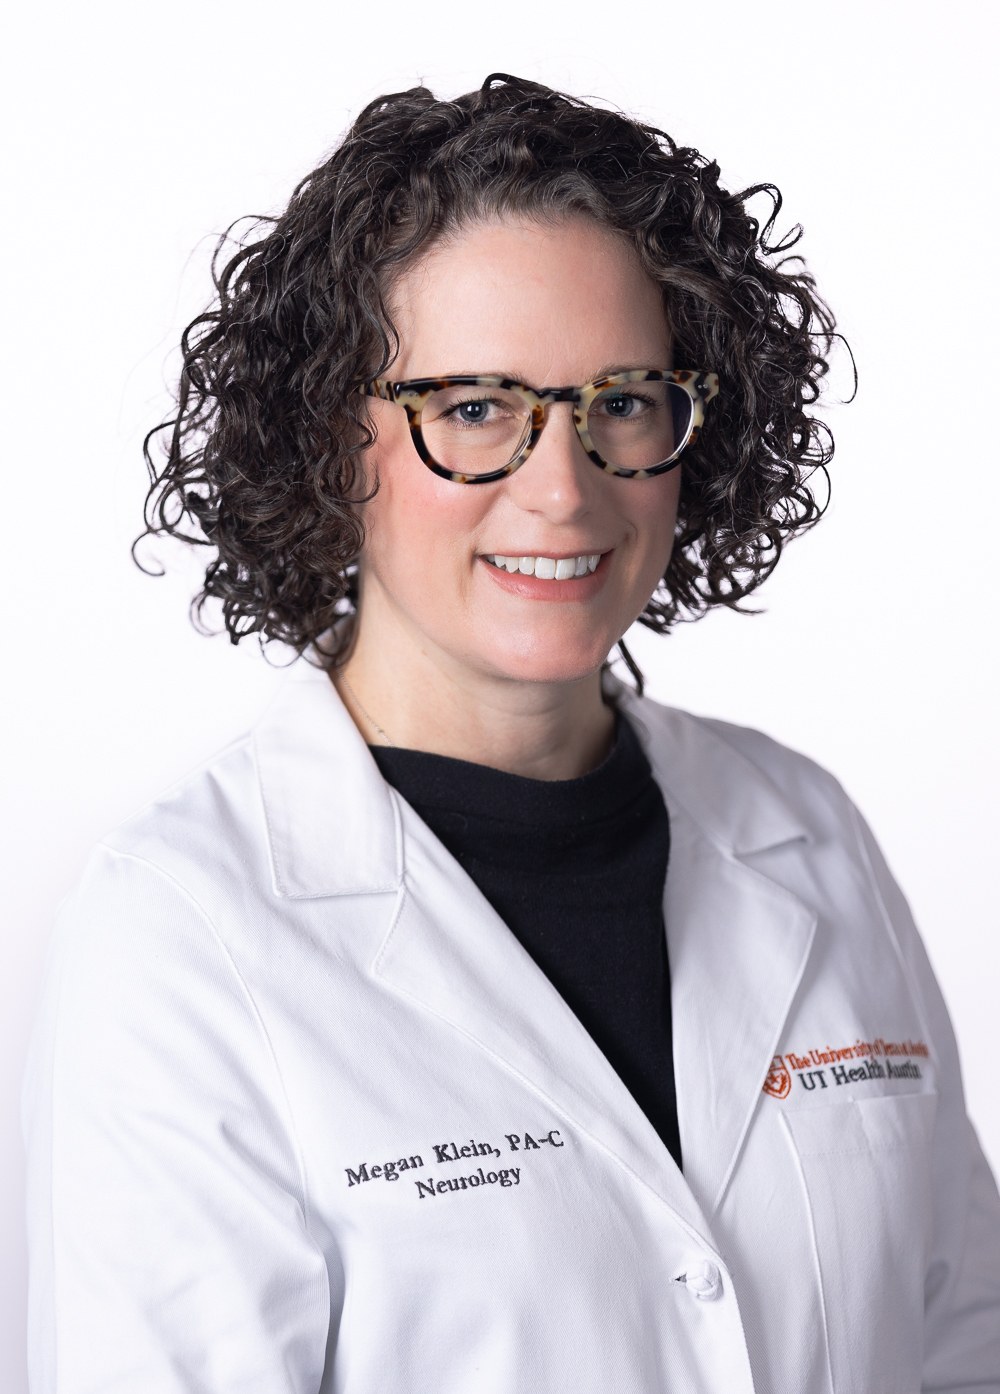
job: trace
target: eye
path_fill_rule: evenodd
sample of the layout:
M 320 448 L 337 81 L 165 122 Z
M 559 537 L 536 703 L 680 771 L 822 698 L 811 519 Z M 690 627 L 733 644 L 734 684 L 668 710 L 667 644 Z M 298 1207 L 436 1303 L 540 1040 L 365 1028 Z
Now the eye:
M 512 403 L 505 400 L 499 395 L 450 400 L 448 393 L 435 394 L 425 408 L 424 416 L 425 424 L 441 421 L 446 423 L 455 430 L 499 427 L 513 417 L 519 418 L 523 414 L 516 401 Z
M 597 401 L 592 409 L 605 416 L 618 420 L 639 417 L 656 404 L 641 393 L 620 391 L 610 393 Z

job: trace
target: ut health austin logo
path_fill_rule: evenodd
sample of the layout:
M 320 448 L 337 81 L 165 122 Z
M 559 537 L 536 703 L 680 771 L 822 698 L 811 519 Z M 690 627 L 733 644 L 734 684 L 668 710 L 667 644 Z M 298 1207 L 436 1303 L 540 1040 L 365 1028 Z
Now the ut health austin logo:
M 785 1099 L 791 1091 L 791 1077 L 781 1055 L 776 1055 L 772 1061 L 763 1088 L 764 1092 L 778 1099 Z

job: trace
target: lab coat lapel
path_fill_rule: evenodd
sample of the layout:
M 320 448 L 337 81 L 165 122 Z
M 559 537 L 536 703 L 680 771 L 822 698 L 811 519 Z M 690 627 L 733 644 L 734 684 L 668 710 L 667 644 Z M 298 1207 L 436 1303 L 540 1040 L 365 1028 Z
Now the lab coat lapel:
M 812 944 L 816 917 L 788 892 L 714 846 L 676 804 L 670 807 L 672 830 L 671 867 L 667 880 L 665 907 L 670 962 L 675 1075 L 685 1174 L 708 1217 L 713 1215 L 722 1198 L 756 1107 Z
M 794 840 L 810 841 L 810 835 L 773 783 L 704 723 L 681 713 L 639 702 L 629 707 L 664 795 L 671 821 L 671 848 L 664 903 L 670 964 L 674 1062 L 684 1173 L 705 1214 L 711 1219 L 723 1196 L 755 1109 L 811 949 L 817 918 L 807 906 L 761 871 L 767 850 Z M 742 859 L 753 855 L 755 867 Z
M 492 1057 L 654 1192 L 693 1235 L 714 1246 L 707 1226 L 681 1174 L 646 1117 L 569 1007 L 469 878 L 402 799 L 405 858 L 405 889 L 394 924 L 373 967 L 380 980 L 444 1021 Z
M 393 796 L 327 674 L 300 659 L 254 729 L 254 751 L 270 855 L 274 893 L 281 898 L 302 899 L 383 893 L 397 889 L 402 879 L 401 838 Z
M 372 969 L 383 982 L 449 1023 L 515 1074 L 657 1194 L 690 1230 L 712 1245 L 705 1217 L 712 1217 L 735 1163 L 809 952 L 815 917 L 798 899 L 741 859 L 809 835 L 772 783 L 695 717 L 619 694 L 647 752 L 670 813 L 672 846 L 664 899 L 672 985 L 674 1063 L 684 1167 L 683 1178 L 640 1108 L 567 1005 L 454 859 L 399 796 L 387 786 L 327 676 L 300 664 L 255 732 L 255 748 L 277 896 L 284 898 L 333 897 L 400 890 L 394 918 Z

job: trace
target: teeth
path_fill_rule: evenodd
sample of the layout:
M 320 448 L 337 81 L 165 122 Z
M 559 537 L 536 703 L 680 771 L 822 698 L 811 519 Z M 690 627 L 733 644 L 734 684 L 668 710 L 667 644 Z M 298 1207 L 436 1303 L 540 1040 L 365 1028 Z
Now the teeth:
M 558 559 L 544 556 L 507 556 L 496 554 L 486 558 L 500 569 L 527 575 L 533 575 L 541 579 L 564 580 L 582 576 L 593 572 L 597 567 L 601 559 L 601 553 Z

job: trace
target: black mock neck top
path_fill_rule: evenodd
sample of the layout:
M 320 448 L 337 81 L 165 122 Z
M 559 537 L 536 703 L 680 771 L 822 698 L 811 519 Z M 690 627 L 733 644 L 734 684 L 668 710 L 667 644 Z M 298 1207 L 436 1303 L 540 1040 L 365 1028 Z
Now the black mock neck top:
M 645 1113 L 679 1165 L 681 1158 L 673 1068 L 669 972 L 662 904 L 669 849 L 669 821 L 663 798 L 632 727 L 618 714 L 614 749 L 604 764 L 582 778 L 545 782 L 442 756 L 392 747 L 369 747 L 385 780 L 395 787 L 453 855 L 570 1006 Z

